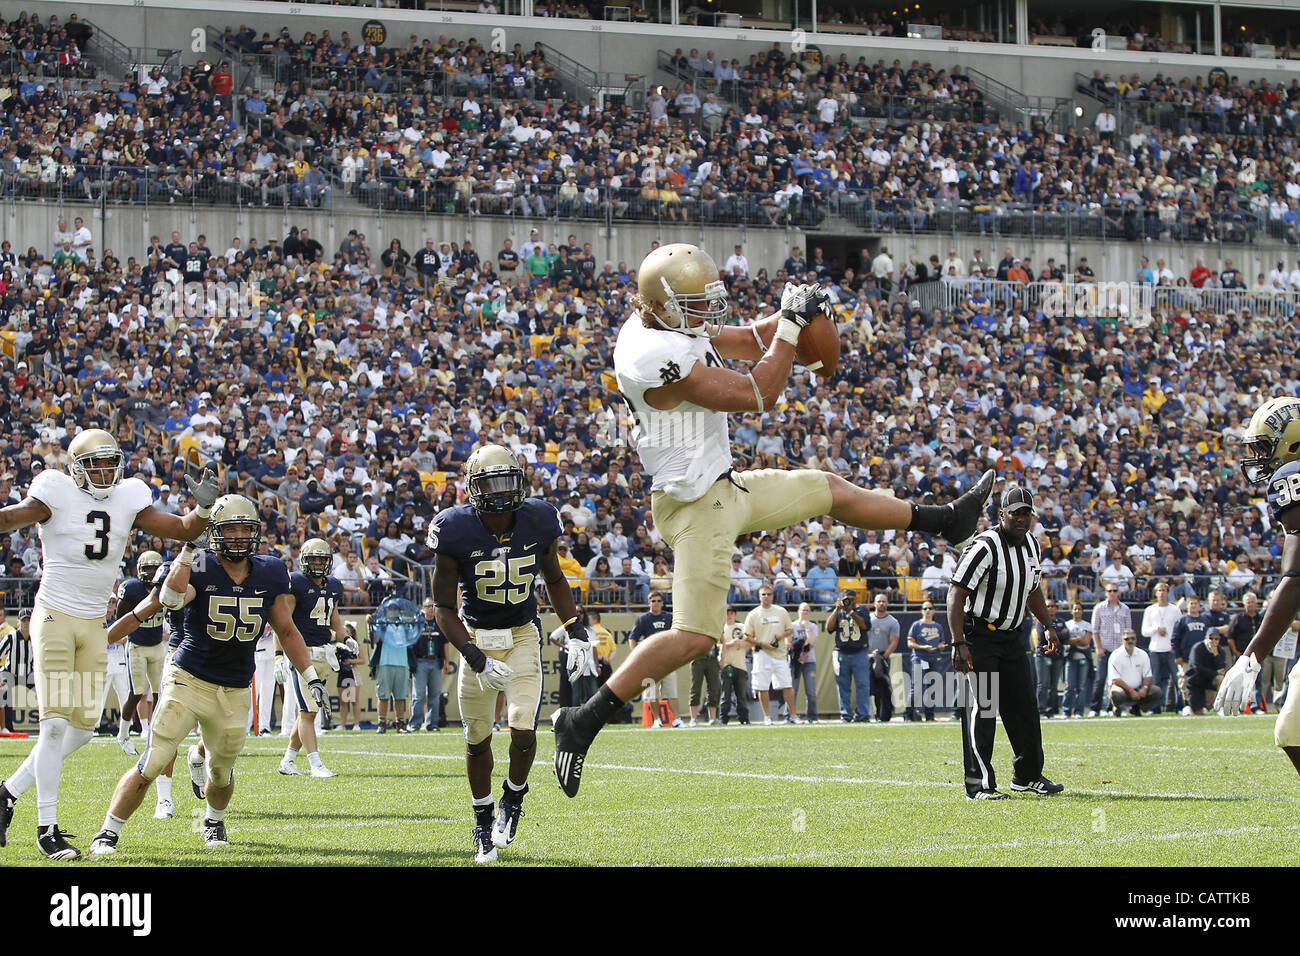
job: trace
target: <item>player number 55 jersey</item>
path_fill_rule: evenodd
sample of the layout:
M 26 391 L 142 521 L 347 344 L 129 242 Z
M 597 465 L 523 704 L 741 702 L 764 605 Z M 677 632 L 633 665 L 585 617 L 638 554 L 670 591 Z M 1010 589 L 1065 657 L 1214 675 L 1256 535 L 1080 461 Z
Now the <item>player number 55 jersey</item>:
M 119 572 L 128 538 L 138 514 L 153 503 L 152 493 L 144 482 L 137 478 L 127 478 L 114 487 L 105 499 L 97 500 L 79 488 L 68 474 L 48 468 L 35 477 L 28 491 L 29 496 L 43 502 L 50 509 L 51 517 L 38 526 L 43 556 L 43 567 L 37 598 L 42 604 L 76 617 L 86 619 L 104 618 Z

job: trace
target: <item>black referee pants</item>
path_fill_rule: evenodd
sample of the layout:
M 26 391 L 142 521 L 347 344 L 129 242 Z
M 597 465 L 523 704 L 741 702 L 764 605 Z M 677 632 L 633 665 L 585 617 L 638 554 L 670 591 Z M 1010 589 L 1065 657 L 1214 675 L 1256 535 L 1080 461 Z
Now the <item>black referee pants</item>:
M 968 636 L 974 667 L 971 672 L 958 675 L 959 681 L 965 786 L 968 793 L 997 788 L 992 758 L 997 716 L 1001 716 L 1013 753 L 1013 782 L 1029 784 L 1041 777 L 1044 762 L 1038 713 L 1029 657 L 1025 653 L 1019 632 L 994 632 L 978 624 Z

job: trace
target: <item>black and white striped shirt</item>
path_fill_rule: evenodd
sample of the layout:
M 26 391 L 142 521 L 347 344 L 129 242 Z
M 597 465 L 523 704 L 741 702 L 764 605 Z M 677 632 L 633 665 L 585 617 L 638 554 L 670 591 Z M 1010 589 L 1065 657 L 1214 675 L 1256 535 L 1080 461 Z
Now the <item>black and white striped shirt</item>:
M 1039 545 L 1030 533 L 1018 544 L 1012 544 L 997 526 L 977 535 L 967 547 L 952 578 L 952 583 L 972 592 L 966 601 L 965 612 L 995 630 L 1013 630 L 1020 627 L 1024 620 L 1029 596 L 1039 584 L 1041 576 L 1041 557 Z
M 0 670 L 14 675 L 18 683 L 25 683 L 28 677 L 32 675 L 34 664 L 33 653 L 30 641 L 23 641 L 16 630 L 0 637 Z

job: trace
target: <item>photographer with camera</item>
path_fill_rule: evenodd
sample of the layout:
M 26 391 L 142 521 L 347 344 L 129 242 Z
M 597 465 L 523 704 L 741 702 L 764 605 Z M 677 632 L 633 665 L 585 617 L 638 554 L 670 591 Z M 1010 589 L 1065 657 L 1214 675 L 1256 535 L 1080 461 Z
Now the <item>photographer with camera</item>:
M 832 661 L 838 687 L 841 719 L 844 723 L 869 721 L 870 667 L 867 652 L 868 623 L 856 609 L 856 597 L 851 589 L 841 593 L 826 622 L 827 633 L 835 635 L 836 647 Z M 856 711 L 853 706 L 853 693 L 856 685 Z

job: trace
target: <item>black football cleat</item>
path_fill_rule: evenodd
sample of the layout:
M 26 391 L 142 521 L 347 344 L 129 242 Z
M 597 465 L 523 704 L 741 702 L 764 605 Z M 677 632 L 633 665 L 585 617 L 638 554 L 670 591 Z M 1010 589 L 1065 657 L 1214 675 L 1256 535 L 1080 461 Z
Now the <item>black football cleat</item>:
M 555 740 L 554 770 L 561 788 L 568 797 L 575 797 L 579 790 L 582 770 L 586 754 L 595 736 L 579 730 L 574 726 L 577 707 L 558 709 L 552 717 Z
M 1040 776 L 1037 780 L 1023 785 L 1014 781 L 1009 785 L 1011 790 L 1017 792 L 1033 793 L 1039 795 L 1048 796 L 1060 793 L 1065 789 L 1063 785 L 1051 781 L 1047 778 Z
M 224 822 L 204 819 L 202 823 L 202 836 L 205 848 L 217 848 L 227 846 L 229 842 Z
M 3 782 L 0 782 L 0 848 L 7 846 L 7 830 L 12 821 L 17 798 L 13 797 L 5 787 Z
M 95 834 L 89 848 L 90 854 L 95 857 L 115 854 L 120 834 L 102 830 Z
M 56 825 L 44 827 L 38 827 L 37 838 L 37 845 L 41 852 L 48 858 L 60 861 L 69 861 L 79 859 L 81 855 L 80 851 L 69 843 Z
M 979 518 L 985 513 L 987 505 L 993 491 L 995 472 L 990 469 L 985 472 L 978 482 L 951 504 L 953 515 L 951 523 L 942 535 L 954 548 L 961 549 L 977 533 Z

